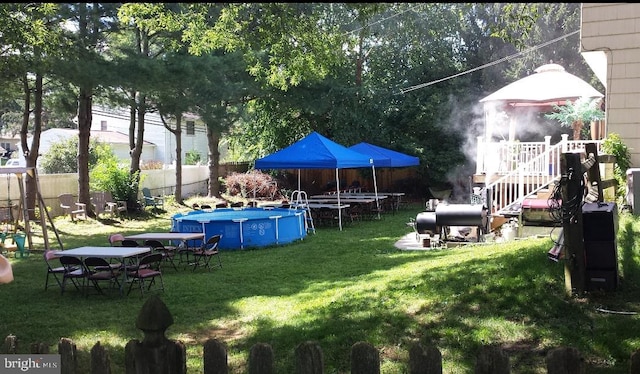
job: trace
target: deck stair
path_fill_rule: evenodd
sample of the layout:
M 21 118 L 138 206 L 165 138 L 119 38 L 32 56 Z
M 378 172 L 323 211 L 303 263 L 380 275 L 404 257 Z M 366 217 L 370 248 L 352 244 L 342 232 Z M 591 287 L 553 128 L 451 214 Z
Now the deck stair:
M 602 141 L 570 141 L 565 138 L 560 142 L 551 146 L 535 155 L 530 154 L 522 158 L 526 162 L 521 162 L 512 170 L 485 182 L 485 186 L 478 192 L 485 202 L 491 200 L 491 216 L 514 217 L 519 217 L 522 211 L 522 204 L 525 199 L 534 199 L 549 195 L 552 191 L 555 183 L 561 181 L 560 166 L 561 154 L 568 152 L 584 153 L 586 143 L 597 143 L 599 154 L 601 150 Z

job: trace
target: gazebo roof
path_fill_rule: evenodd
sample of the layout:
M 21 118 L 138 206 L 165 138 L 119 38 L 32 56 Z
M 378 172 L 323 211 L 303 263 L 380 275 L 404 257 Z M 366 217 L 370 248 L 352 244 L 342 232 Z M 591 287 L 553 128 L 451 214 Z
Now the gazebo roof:
M 518 106 L 543 106 L 562 105 L 568 100 L 575 100 L 582 97 L 596 98 L 600 98 L 604 96 L 589 84 L 578 77 L 565 71 L 561 65 L 555 64 L 546 64 L 536 69 L 535 73 L 514 82 L 481 99 L 480 102 L 485 103 L 495 102 L 508 105 L 513 107 Z

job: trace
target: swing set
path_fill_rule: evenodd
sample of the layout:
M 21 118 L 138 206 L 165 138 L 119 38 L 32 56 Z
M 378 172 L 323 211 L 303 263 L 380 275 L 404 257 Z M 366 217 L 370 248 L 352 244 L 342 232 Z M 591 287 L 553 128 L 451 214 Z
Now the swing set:
M 33 246 L 31 226 L 29 210 L 27 204 L 25 190 L 25 173 L 34 178 L 36 187 L 36 208 L 38 213 L 45 248 L 49 248 L 49 242 L 46 219 L 47 218 L 55 234 L 61 250 L 63 249 L 62 243 L 58 233 L 54 226 L 41 194 L 36 168 L 31 167 L 4 167 L 0 169 L 0 174 L 6 174 L 7 196 L 6 205 L 0 204 L 0 253 L 5 254 L 13 252 L 15 257 L 24 257 L 29 255 Z M 20 197 L 17 203 L 12 201 L 11 188 L 12 176 L 15 176 L 19 191 Z

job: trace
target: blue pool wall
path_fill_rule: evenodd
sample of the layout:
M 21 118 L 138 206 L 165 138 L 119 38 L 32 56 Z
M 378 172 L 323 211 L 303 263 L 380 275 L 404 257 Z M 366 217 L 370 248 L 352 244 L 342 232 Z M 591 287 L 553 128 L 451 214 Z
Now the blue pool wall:
M 197 210 L 177 214 L 172 217 L 172 231 L 191 233 L 204 231 L 206 238 L 219 234 L 223 235 L 218 247 L 222 250 L 233 250 L 264 247 L 291 243 L 297 240 L 302 240 L 306 235 L 304 211 L 284 208 L 259 208 L 247 207 L 245 208 L 219 208 L 212 210 Z M 276 219 L 271 217 L 280 216 L 277 220 L 277 238 L 276 235 Z M 240 225 L 242 225 L 242 243 L 240 235 Z M 197 241 L 192 245 L 200 245 L 202 241 Z M 234 222 L 239 219 L 247 219 L 243 222 Z

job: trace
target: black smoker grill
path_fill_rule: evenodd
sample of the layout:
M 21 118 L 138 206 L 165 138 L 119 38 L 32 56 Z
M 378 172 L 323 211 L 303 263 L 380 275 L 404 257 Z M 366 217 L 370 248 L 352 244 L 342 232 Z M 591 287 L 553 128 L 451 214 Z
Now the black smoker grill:
M 415 229 L 417 234 L 442 235 L 444 240 L 447 240 L 447 234 L 449 226 L 475 226 L 478 230 L 477 240 L 480 241 L 481 233 L 488 233 L 488 225 L 487 208 L 480 204 L 439 204 L 435 207 L 435 211 L 427 211 L 418 213 L 415 222 Z

